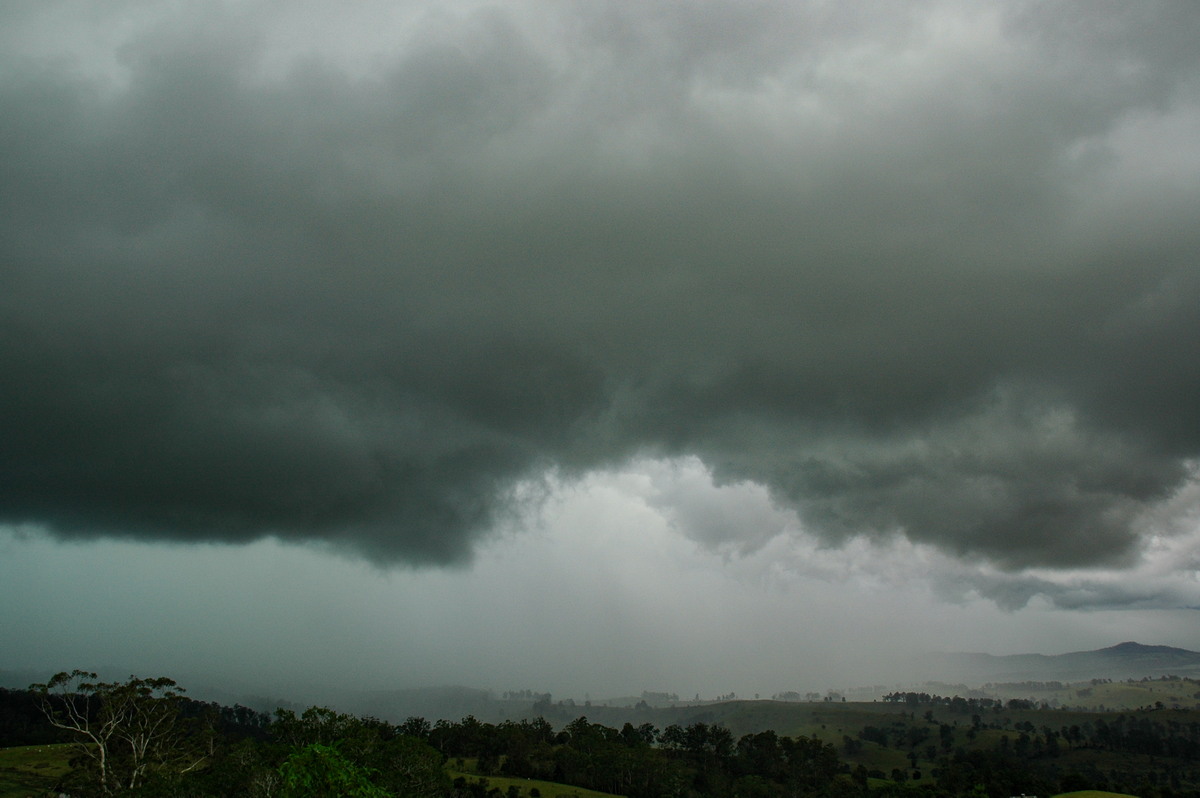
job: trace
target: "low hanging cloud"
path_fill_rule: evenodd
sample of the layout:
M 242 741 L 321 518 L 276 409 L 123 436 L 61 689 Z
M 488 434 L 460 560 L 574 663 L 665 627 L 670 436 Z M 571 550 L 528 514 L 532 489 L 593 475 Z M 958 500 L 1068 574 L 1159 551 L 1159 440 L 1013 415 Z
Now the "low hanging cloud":
M 585 492 L 599 483 L 619 486 L 626 501 L 640 502 L 664 524 L 686 532 L 699 545 L 696 557 L 718 555 L 738 584 L 764 586 L 786 593 L 804 583 L 838 590 L 848 585 L 877 597 L 924 591 L 939 603 L 966 608 L 983 599 L 1008 613 L 1030 606 L 1060 610 L 1137 610 L 1200 609 L 1200 480 L 1194 479 L 1168 502 L 1157 504 L 1154 513 L 1141 515 L 1132 523 L 1141 542 L 1138 559 L 1105 566 L 1094 562 L 1079 567 L 1047 566 L 1017 569 L 975 558 L 957 556 L 943 546 L 898 535 L 887 537 L 859 535 L 841 539 L 836 546 L 803 530 L 794 513 L 781 508 L 762 487 L 748 483 L 717 485 L 706 467 L 694 457 L 667 462 L 634 462 L 618 473 L 602 473 L 581 484 Z
M 264 2 L 220 9 L 50 4 L 0 11 L 0 345 L 0 523 L 40 525 L 63 537 L 118 536 L 175 541 L 325 540 L 385 563 L 465 563 L 479 539 L 519 509 L 523 487 L 549 473 L 568 478 L 646 458 L 696 457 L 736 497 L 759 489 L 826 542 L 896 536 L 1002 570 L 1130 565 L 1156 532 L 1146 527 L 1195 486 L 1200 442 L 1200 56 L 1200 13 L 1187 1 L 1100 10 L 1091 4 L 899 4 L 871 8 L 743 3 L 394 6 L 295 10 Z M 692 530 L 706 544 L 752 551 L 770 537 L 760 527 L 740 533 L 710 514 Z

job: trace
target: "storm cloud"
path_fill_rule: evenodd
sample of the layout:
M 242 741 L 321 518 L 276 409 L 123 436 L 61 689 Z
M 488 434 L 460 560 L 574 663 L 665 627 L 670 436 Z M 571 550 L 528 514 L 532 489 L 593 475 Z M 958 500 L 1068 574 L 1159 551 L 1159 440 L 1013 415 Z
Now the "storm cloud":
M 695 458 L 736 496 L 759 490 L 826 543 L 895 536 L 1001 570 L 1123 565 L 1136 560 L 1164 514 L 1196 480 L 1200 431 L 1200 11 L 1191 2 L 995 4 L 554 3 L 311 6 L 265 3 L 192 6 L 47 2 L 0 11 L 0 351 L 0 523 L 39 525 L 59 536 L 198 541 L 326 541 L 382 563 L 460 564 L 549 479 L 567 481 L 643 459 Z M 690 530 L 703 543 L 757 550 L 779 530 L 741 529 L 707 513 Z

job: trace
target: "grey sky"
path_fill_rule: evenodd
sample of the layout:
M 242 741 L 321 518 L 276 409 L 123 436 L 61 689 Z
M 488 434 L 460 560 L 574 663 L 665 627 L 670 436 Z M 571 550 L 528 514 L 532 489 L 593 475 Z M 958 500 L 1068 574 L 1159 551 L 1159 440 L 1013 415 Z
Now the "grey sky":
M 574 574 L 552 551 L 579 551 L 617 583 L 615 601 L 671 607 L 657 616 L 599 611 L 576 575 L 557 586 L 582 598 L 549 605 L 640 651 L 670 637 L 652 623 L 698 630 L 675 642 L 698 649 L 831 590 L 861 619 L 902 593 L 932 611 L 1029 618 L 1029 640 L 1064 640 L 1056 624 L 1075 623 L 1081 646 L 1117 642 L 1096 618 L 1125 617 L 1175 644 L 1190 644 L 1186 607 L 1200 604 L 1200 225 L 1200 12 L 1192 2 L 1100 3 L 284 3 L 244 1 L 219 4 L 49 2 L 5 5 L 0 20 L 0 504 L 10 561 L 54 562 L 83 550 L 111 560 L 233 563 L 288 551 L 300 570 L 327 561 L 346 591 L 455 585 L 447 606 L 471 614 L 471 581 L 501 580 L 504 551 Z M 697 590 L 736 605 L 707 625 L 664 599 Z M 512 589 L 515 628 L 549 611 L 524 587 Z M 607 497 L 614 511 L 579 531 L 573 508 Z M 452 644 L 430 631 L 422 662 L 439 674 Z M 640 580 L 646 540 L 675 552 Z M 709 569 L 729 590 L 691 583 L 682 562 Z

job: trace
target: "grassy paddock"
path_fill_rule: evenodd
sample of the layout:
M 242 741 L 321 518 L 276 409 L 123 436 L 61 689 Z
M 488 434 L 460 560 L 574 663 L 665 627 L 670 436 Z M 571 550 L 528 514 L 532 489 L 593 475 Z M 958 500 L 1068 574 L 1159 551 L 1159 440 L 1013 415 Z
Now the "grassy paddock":
M 70 770 L 69 760 L 72 752 L 72 745 L 42 745 L 38 746 L 25 746 L 0 749 L 0 798 L 21 798 L 44 795 Z
M 508 776 L 485 776 L 449 769 L 446 772 L 453 778 L 464 777 L 470 784 L 482 778 L 486 779 L 489 787 L 499 788 L 504 794 L 512 784 L 518 787 L 522 798 L 528 798 L 531 788 L 537 788 L 542 798 L 622 798 L 612 794 L 598 792 L 578 787 L 533 779 L 506 777 Z
M 482 778 L 486 779 L 489 786 L 498 788 L 505 794 L 510 786 L 515 785 L 519 790 L 522 798 L 528 798 L 531 788 L 537 788 L 542 798 L 624 798 L 617 795 L 599 792 L 569 785 L 535 779 L 519 778 L 501 775 L 481 775 L 475 769 L 476 760 L 472 758 L 462 759 L 463 765 L 462 770 L 449 767 L 450 762 L 455 762 L 454 758 L 449 760 L 445 769 L 452 779 L 460 777 L 464 778 L 471 784 Z

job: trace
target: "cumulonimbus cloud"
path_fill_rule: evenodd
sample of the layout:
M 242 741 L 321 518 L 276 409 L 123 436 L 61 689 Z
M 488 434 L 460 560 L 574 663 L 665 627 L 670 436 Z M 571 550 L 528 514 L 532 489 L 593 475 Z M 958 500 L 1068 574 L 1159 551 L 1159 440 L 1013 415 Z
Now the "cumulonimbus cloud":
M 41 524 L 64 536 L 116 535 L 177 540 L 333 540 L 383 562 L 450 563 L 469 558 L 475 540 L 512 509 L 515 488 L 542 473 L 581 474 L 647 456 L 697 456 L 723 482 L 760 484 L 824 538 L 894 534 L 1006 568 L 1125 563 L 1146 536 L 1140 524 L 1191 482 L 1200 448 L 1200 156 L 1199 14 L 1189 3 L 1145 5 L 1110 16 L 1087 4 L 893 6 L 883 16 L 822 5 L 703 4 L 413 9 L 366 54 L 315 35 L 280 55 L 291 20 L 272 6 L 163 12 L 139 27 L 136 8 L 95 19 L 112 48 L 72 60 L 63 55 L 53 2 L 9 14 L 14 43 L 0 70 L 0 522 Z M 362 12 L 340 29 L 367 30 L 372 18 Z

